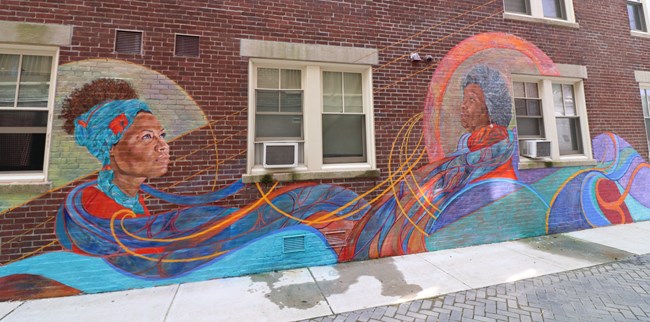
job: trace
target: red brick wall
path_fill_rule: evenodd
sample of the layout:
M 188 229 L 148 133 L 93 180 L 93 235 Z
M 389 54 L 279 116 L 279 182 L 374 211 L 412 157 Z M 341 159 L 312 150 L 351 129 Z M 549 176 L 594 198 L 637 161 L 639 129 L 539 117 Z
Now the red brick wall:
M 178 193 L 199 193 L 211 190 L 216 181 L 217 187 L 240 178 L 246 167 L 245 153 L 232 158 L 246 150 L 247 112 L 242 112 L 247 106 L 247 58 L 238 56 L 240 39 L 249 39 L 374 48 L 379 49 L 379 65 L 373 69 L 377 164 L 383 175 L 381 179 L 327 180 L 361 192 L 367 191 L 386 176 L 390 149 L 397 132 L 412 115 L 421 112 L 428 84 L 435 67 L 423 63 L 413 64 L 404 56 L 415 50 L 433 56 L 437 62 L 459 42 L 475 34 L 491 31 L 509 32 L 534 43 L 557 63 L 585 65 L 590 78 L 584 82 L 591 136 L 607 131 L 615 132 L 629 142 L 644 156 L 648 155 L 641 105 L 633 70 L 650 70 L 647 52 L 650 40 L 630 36 L 625 3 L 621 1 L 584 0 L 574 1 L 576 19 L 580 28 L 571 28 L 502 19 L 502 1 L 475 0 L 459 1 L 444 0 L 411 2 L 389 0 L 381 1 L 172 1 L 88 1 L 74 0 L 56 1 L 3 0 L 0 9 L 0 20 L 74 25 L 72 46 L 61 48 L 60 64 L 92 58 L 113 58 L 139 64 L 163 74 L 178 83 L 200 106 L 213 126 L 214 133 L 223 138 L 216 156 L 212 147 L 204 148 L 213 137 L 207 126 L 171 143 L 174 158 L 188 157 L 173 163 L 168 175 L 152 181 L 157 187 Z M 3 213 L 0 219 L 0 263 L 8 263 L 55 241 L 53 216 L 71 185 L 46 194 L 34 201 Z M 114 53 L 115 29 L 144 31 L 142 55 Z M 173 57 L 175 33 L 200 35 L 200 58 Z M 257 192 L 253 188 L 229 201 L 233 206 L 242 205 Z M 223 161 L 215 178 L 216 160 Z M 58 249 L 56 242 L 42 250 Z M 153 204 L 153 211 L 167 207 Z M 460 15 L 480 5 L 484 5 L 466 14 Z

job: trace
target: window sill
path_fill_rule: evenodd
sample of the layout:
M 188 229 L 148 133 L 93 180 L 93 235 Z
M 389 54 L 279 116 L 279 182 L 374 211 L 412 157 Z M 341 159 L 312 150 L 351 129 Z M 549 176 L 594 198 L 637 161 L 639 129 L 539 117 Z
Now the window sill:
M 376 169 L 359 170 L 345 169 L 340 169 L 336 171 L 331 170 L 325 171 L 299 171 L 295 170 L 278 170 L 274 172 L 247 174 L 243 175 L 242 178 L 243 183 L 252 183 L 273 181 L 284 182 L 327 179 L 338 179 L 361 178 L 375 178 L 380 176 L 380 171 Z
M 635 37 L 646 38 L 646 39 L 650 39 L 650 33 L 641 31 L 633 30 L 631 30 L 631 36 Z
M 529 15 L 504 12 L 502 17 L 507 20 L 512 20 L 526 22 L 546 24 L 548 25 L 564 27 L 579 29 L 579 24 L 577 23 L 564 20 L 549 18 L 534 17 Z
M 547 158 L 541 159 L 532 159 L 520 156 L 520 161 L 518 167 L 519 170 L 527 169 L 550 168 L 561 167 L 584 166 L 592 166 L 598 164 L 595 160 L 584 157 L 574 158 L 569 158 L 558 160 L 552 160 Z

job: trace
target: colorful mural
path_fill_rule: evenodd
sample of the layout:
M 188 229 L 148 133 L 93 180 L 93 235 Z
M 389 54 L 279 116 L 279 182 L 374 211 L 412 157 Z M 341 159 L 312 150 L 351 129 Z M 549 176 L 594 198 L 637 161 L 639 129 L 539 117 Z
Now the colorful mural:
M 75 122 L 74 139 L 101 163 L 98 178 L 79 185 L 68 194 L 57 215 L 56 231 L 59 241 L 67 250 L 34 256 L 0 267 L 0 284 L 14 287 L 14 291 L 5 291 L 5 298 L 29 297 L 19 285 L 31 284 L 49 290 L 46 296 L 101 292 L 200 280 L 302 266 L 320 265 L 479 244 L 650 219 L 650 196 L 642 190 L 650 181 L 649 166 L 630 145 L 612 133 L 601 134 L 592 141 L 596 166 L 518 170 L 519 159 L 512 104 L 510 75 L 514 71 L 553 76 L 558 74 L 555 64 L 533 44 L 509 34 L 489 33 L 475 36 L 460 43 L 441 61 L 432 77 L 423 112 L 414 116 L 398 135 L 396 142 L 414 135 L 417 140 L 415 151 L 399 148 L 400 156 L 390 160 L 388 178 L 361 196 L 341 186 L 311 183 L 295 183 L 279 188 L 277 183 L 264 187 L 257 184 L 260 198 L 240 209 L 213 205 L 217 201 L 238 194 L 245 185 L 238 180 L 220 190 L 200 196 L 182 196 L 157 190 L 145 183 L 146 179 L 164 176 L 170 161 L 165 127 L 145 100 L 127 99 L 104 102 L 80 113 Z M 178 210 L 162 213 L 150 213 L 144 196 L 179 205 Z M 304 244 L 304 251 L 286 251 L 284 242 L 296 238 Z M 410 132 L 416 122 L 424 122 L 423 133 Z M 344 243 L 332 243 L 331 233 L 342 234 L 336 238 Z M 429 164 L 416 168 L 427 155 Z M 375 191 L 376 198 L 367 197 Z
M 173 139 L 207 124 L 206 118 L 199 106 L 178 84 L 164 75 L 143 66 L 120 60 L 110 59 L 88 59 L 59 65 L 57 73 L 57 96 L 54 108 L 54 115 L 61 115 L 63 102 L 68 97 L 83 84 L 87 84 L 97 79 L 115 79 L 127 81 L 141 99 L 147 101 L 153 111 L 165 126 L 168 139 Z M 54 117 L 52 126 L 48 178 L 54 189 L 64 186 L 97 170 L 99 166 L 98 160 L 88 153 L 83 147 L 76 144 L 73 137 L 64 132 L 64 120 Z M 4 211 L 20 205 L 39 196 L 39 192 L 23 192 L 15 190 L 4 194 L 0 200 L 0 211 Z

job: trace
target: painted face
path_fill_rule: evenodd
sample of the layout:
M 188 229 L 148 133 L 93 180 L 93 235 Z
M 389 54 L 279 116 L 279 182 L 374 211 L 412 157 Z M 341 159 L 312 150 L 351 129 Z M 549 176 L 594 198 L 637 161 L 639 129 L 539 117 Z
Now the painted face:
M 479 85 L 475 84 L 470 84 L 465 87 L 463 95 L 463 99 L 461 107 L 461 123 L 464 128 L 471 132 L 479 128 L 490 124 L 489 113 L 486 105 L 483 91 Z
M 161 176 L 167 172 L 170 160 L 169 147 L 165 140 L 166 133 L 164 129 L 155 116 L 149 113 L 140 113 L 135 118 L 132 125 L 128 128 L 119 142 L 111 149 L 111 167 L 117 175 L 136 178 L 153 178 Z

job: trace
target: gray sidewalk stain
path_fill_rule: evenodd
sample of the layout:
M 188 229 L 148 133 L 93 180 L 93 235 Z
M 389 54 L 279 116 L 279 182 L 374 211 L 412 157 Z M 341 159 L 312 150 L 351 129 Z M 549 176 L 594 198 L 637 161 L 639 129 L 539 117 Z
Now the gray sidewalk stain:
M 270 301 L 275 304 L 281 309 L 288 308 L 305 309 L 309 309 L 316 306 L 320 302 L 324 300 L 318 288 L 313 282 L 278 286 L 277 288 L 274 284 L 279 283 L 283 273 L 275 272 L 255 275 L 250 276 L 253 283 L 265 283 L 270 290 L 270 293 L 264 295 Z
M 593 261 L 608 262 L 620 260 L 634 256 L 634 254 L 615 248 L 579 239 L 564 235 L 559 234 L 557 235 L 543 236 L 519 240 L 518 243 L 524 244 L 541 251 L 552 254 L 565 256 L 578 259 Z
M 388 297 L 406 297 L 414 295 L 423 290 L 421 286 L 407 283 L 402 272 L 397 267 L 392 258 L 365 261 L 363 265 L 358 265 L 339 264 L 334 267 L 337 279 L 317 281 L 318 286 L 312 282 L 275 287 L 281 276 L 280 272 L 251 276 L 253 282 L 265 282 L 271 291 L 265 296 L 280 308 L 310 309 L 329 296 L 336 294 L 343 294 L 363 276 L 374 278 L 382 284 L 382 295 Z
M 279 282 L 280 274 L 278 273 L 268 274 L 251 276 L 251 278 L 254 282 L 267 284 L 271 292 L 264 295 L 268 300 L 277 305 L 279 309 L 292 308 L 306 310 L 316 306 L 320 302 L 324 300 L 317 286 L 313 283 L 305 283 L 286 285 L 275 287 L 275 283 Z

